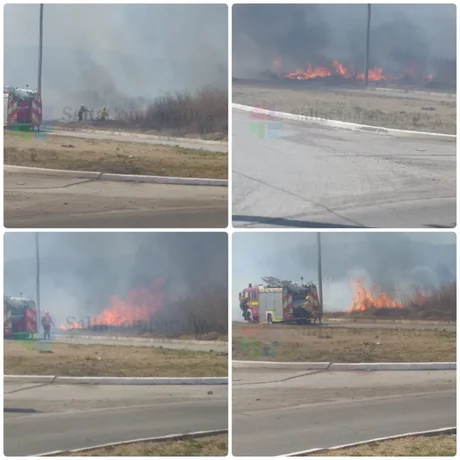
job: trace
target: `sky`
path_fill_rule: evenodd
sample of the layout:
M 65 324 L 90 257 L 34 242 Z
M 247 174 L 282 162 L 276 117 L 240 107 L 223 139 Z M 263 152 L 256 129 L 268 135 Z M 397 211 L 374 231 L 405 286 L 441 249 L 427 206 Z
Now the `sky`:
M 87 91 L 92 90 L 104 95 L 108 106 L 120 101 L 123 96 L 138 97 L 157 97 L 169 92 L 189 90 L 194 91 L 208 85 L 226 88 L 228 81 L 228 9 L 226 5 L 133 5 L 129 4 L 95 5 L 85 5 L 45 4 L 43 19 L 43 104 L 56 108 L 84 104 L 90 105 L 91 100 L 83 100 Z M 39 21 L 39 4 L 8 4 L 4 10 L 4 84 L 23 88 L 26 84 L 35 89 L 37 85 Z
M 379 233 L 348 232 L 344 233 L 328 232 L 321 235 L 322 255 L 324 308 L 326 312 L 343 310 L 351 306 L 353 291 L 349 283 L 350 279 L 362 278 L 369 284 L 377 284 L 387 291 L 397 295 L 409 292 L 416 286 L 436 286 L 455 279 L 456 271 L 456 241 L 454 233 L 425 233 L 415 232 Z M 262 284 L 261 276 L 272 276 L 297 282 L 303 277 L 305 281 L 313 281 L 317 284 L 317 233 L 298 233 L 264 232 L 262 233 L 237 233 L 233 234 L 232 253 L 232 316 L 234 320 L 241 320 L 241 313 L 238 302 L 238 293 L 250 283 Z

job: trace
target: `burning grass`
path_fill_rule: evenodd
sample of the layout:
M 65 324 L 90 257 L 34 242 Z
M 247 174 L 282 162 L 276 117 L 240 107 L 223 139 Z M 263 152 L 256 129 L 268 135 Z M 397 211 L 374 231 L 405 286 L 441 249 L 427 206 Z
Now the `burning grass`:
M 233 323 L 233 360 L 285 361 L 300 362 L 304 361 L 317 362 L 433 362 L 456 361 L 456 331 L 437 329 L 424 330 L 420 329 L 398 328 L 361 327 L 357 328 L 342 326 L 337 327 L 333 326 L 328 327 L 271 325 L 252 325 L 241 323 Z
M 106 121 L 99 121 L 95 120 L 77 124 L 83 127 L 89 124 L 92 128 L 103 129 L 114 129 L 153 133 L 161 135 L 173 135 L 183 137 L 197 137 L 210 140 L 224 140 L 228 138 L 228 92 L 214 88 L 207 88 L 193 94 L 189 93 L 181 93 L 169 94 L 156 99 L 144 109 L 127 110 L 107 107 L 110 119 Z M 62 125 L 70 128 L 75 127 L 76 123 L 66 123 Z M 90 116 L 96 118 L 96 113 L 91 113 Z
M 175 456 L 179 457 L 202 456 L 211 456 L 216 457 L 227 456 L 228 452 L 228 434 L 220 434 L 222 435 L 209 436 L 198 438 L 186 438 L 182 440 L 161 442 L 140 442 L 129 444 L 90 450 L 78 453 L 69 453 L 65 456 L 136 456 L 141 457 L 145 456 L 170 457 Z
M 72 376 L 162 377 L 219 377 L 228 375 L 228 360 L 227 353 L 209 352 L 200 352 L 147 347 L 96 345 L 77 345 L 61 343 L 43 343 L 31 341 L 4 341 L 4 374 L 9 375 L 49 375 Z
M 368 125 L 407 130 L 424 131 L 449 134 L 456 134 L 456 94 L 426 94 L 408 91 L 380 91 L 348 90 L 339 86 L 332 89 L 299 87 L 291 84 L 303 83 L 289 80 L 281 84 L 274 83 L 254 82 L 247 84 L 234 82 L 232 102 L 236 103 L 264 108 L 277 111 Z
M 224 179 L 228 178 L 228 153 L 165 145 L 123 141 L 101 140 L 55 136 L 48 136 L 44 138 L 38 138 L 22 133 L 6 132 L 4 138 L 4 164 L 22 166 L 27 166 L 54 169 L 97 171 L 109 173 L 186 177 L 202 177 Z
M 446 321 L 456 321 L 456 283 L 454 282 L 443 285 L 439 289 L 425 290 L 418 290 L 411 296 L 400 301 L 382 292 L 377 288 L 373 289 L 366 288 L 361 280 L 354 283 L 356 290 L 353 305 L 348 315 L 352 318 L 374 318 L 435 320 Z
M 411 456 L 422 457 L 430 457 L 447 456 L 452 457 L 456 455 L 456 435 L 437 435 L 435 436 L 428 436 L 408 437 L 400 439 L 396 439 L 377 442 L 372 442 L 355 447 L 341 449 L 329 451 L 313 453 L 304 456 L 310 456 L 321 457 L 325 456 L 358 457 L 370 456 L 395 457 Z

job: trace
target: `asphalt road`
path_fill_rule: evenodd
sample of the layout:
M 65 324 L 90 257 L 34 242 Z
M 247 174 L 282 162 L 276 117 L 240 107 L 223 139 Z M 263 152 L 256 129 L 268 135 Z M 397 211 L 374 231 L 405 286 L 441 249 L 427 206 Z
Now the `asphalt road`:
M 228 220 L 228 192 L 226 187 L 187 186 L 137 183 L 109 182 L 31 174 L 15 173 L 4 173 L 4 219 L 6 228 L 226 228 Z
M 61 343 L 77 344 L 90 345 L 94 344 L 127 346 L 144 347 L 158 347 L 170 349 L 209 352 L 211 351 L 227 353 L 229 349 L 228 343 L 217 341 L 213 342 L 209 341 L 171 340 L 167 340 L 143 338 L 110 335 L 106 336 L 96 335 L 62 333 L 53 335 L 53 341 Z M 41 341 L 46 343 L 49 341 Z
M 250 113 L 233 110 L 233 142 L 232 153 L 233 175 L 233 225 L 237 227 L 310 227 L 314 228 L 367 227 L 389 228 L 454 227 L 456 222 L 456 143 L 451 141 L 411 138 L 403 138 L 367 133 L 361 133 L 309 125 L 311 124 L 285 121 L 277 125 L 270 125 L 270 121 L 253 119 Z
M 68 450 L 133 439 L 208 430 L 226 429 L 228 424 L 228 400 L 226 387 L 195 386 L 187 387 L 176 386 L 148 387 L 141 386 L 57 385 L 29 386 L 5 382 L 4 393 L 5 397 L 4 452 L 6 456 L 28 456 L 58 450 Z
M 324 448 L 398 434 L 456 426 L 456 371 L 342 372 L 301 372 L 277 370 L 233 369 L 233 454 L 237 456 L 276 456 L 316 448 Z

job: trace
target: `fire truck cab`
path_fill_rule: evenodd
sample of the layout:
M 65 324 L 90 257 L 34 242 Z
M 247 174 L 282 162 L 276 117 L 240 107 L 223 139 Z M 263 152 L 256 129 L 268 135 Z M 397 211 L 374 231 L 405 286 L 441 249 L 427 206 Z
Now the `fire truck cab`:
M 36 127 L 38 132 L 42 123 L 42 103 L 41 96 L 37 90 L 23 89 L 12 87 L 4 87 L 4 128 L 23 130 L 34 130 Z
M 36 303 L 32 300 L 24 297 L 18 297 L 4 296 L 4 337 L 7 338 L 28 337 L 33 338 L 33 334 L 38 333 L 37 312 Z

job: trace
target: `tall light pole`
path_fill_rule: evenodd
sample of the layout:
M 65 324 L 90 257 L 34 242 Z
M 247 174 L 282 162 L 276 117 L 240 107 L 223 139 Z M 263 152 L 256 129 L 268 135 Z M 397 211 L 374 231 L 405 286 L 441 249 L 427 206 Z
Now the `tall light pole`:
M 369 63 L 369 59 L 370 37 L 370 32 L 371 10 L 371 4 L 367 4 L 367 29 L 366 36 L 365 65 L 364 82 L 366 88 L 368 85 L 368 81 Z
M 43 44 L 43 4 L 40 4 L 39 28 L 39 58 L 38 79 L 38 91 L 41 96 L 42 80 L 42 66 Z
M 321 246 L 321 235 L 319 231 L 317 234 L 318 256 L 318 282 L 319 292 L 320 314 L 320 319 L 322 318 L 323 314 L 323 300 L 322 279 L 322 267 Z
M 36 302 L 37 308 L 38 324 L 38 328 L 40 328 L 41 321 L 40 304 L 40 266 L 39 243 L 39 235 L 37 231 L 35 234 L 36 257 Z

